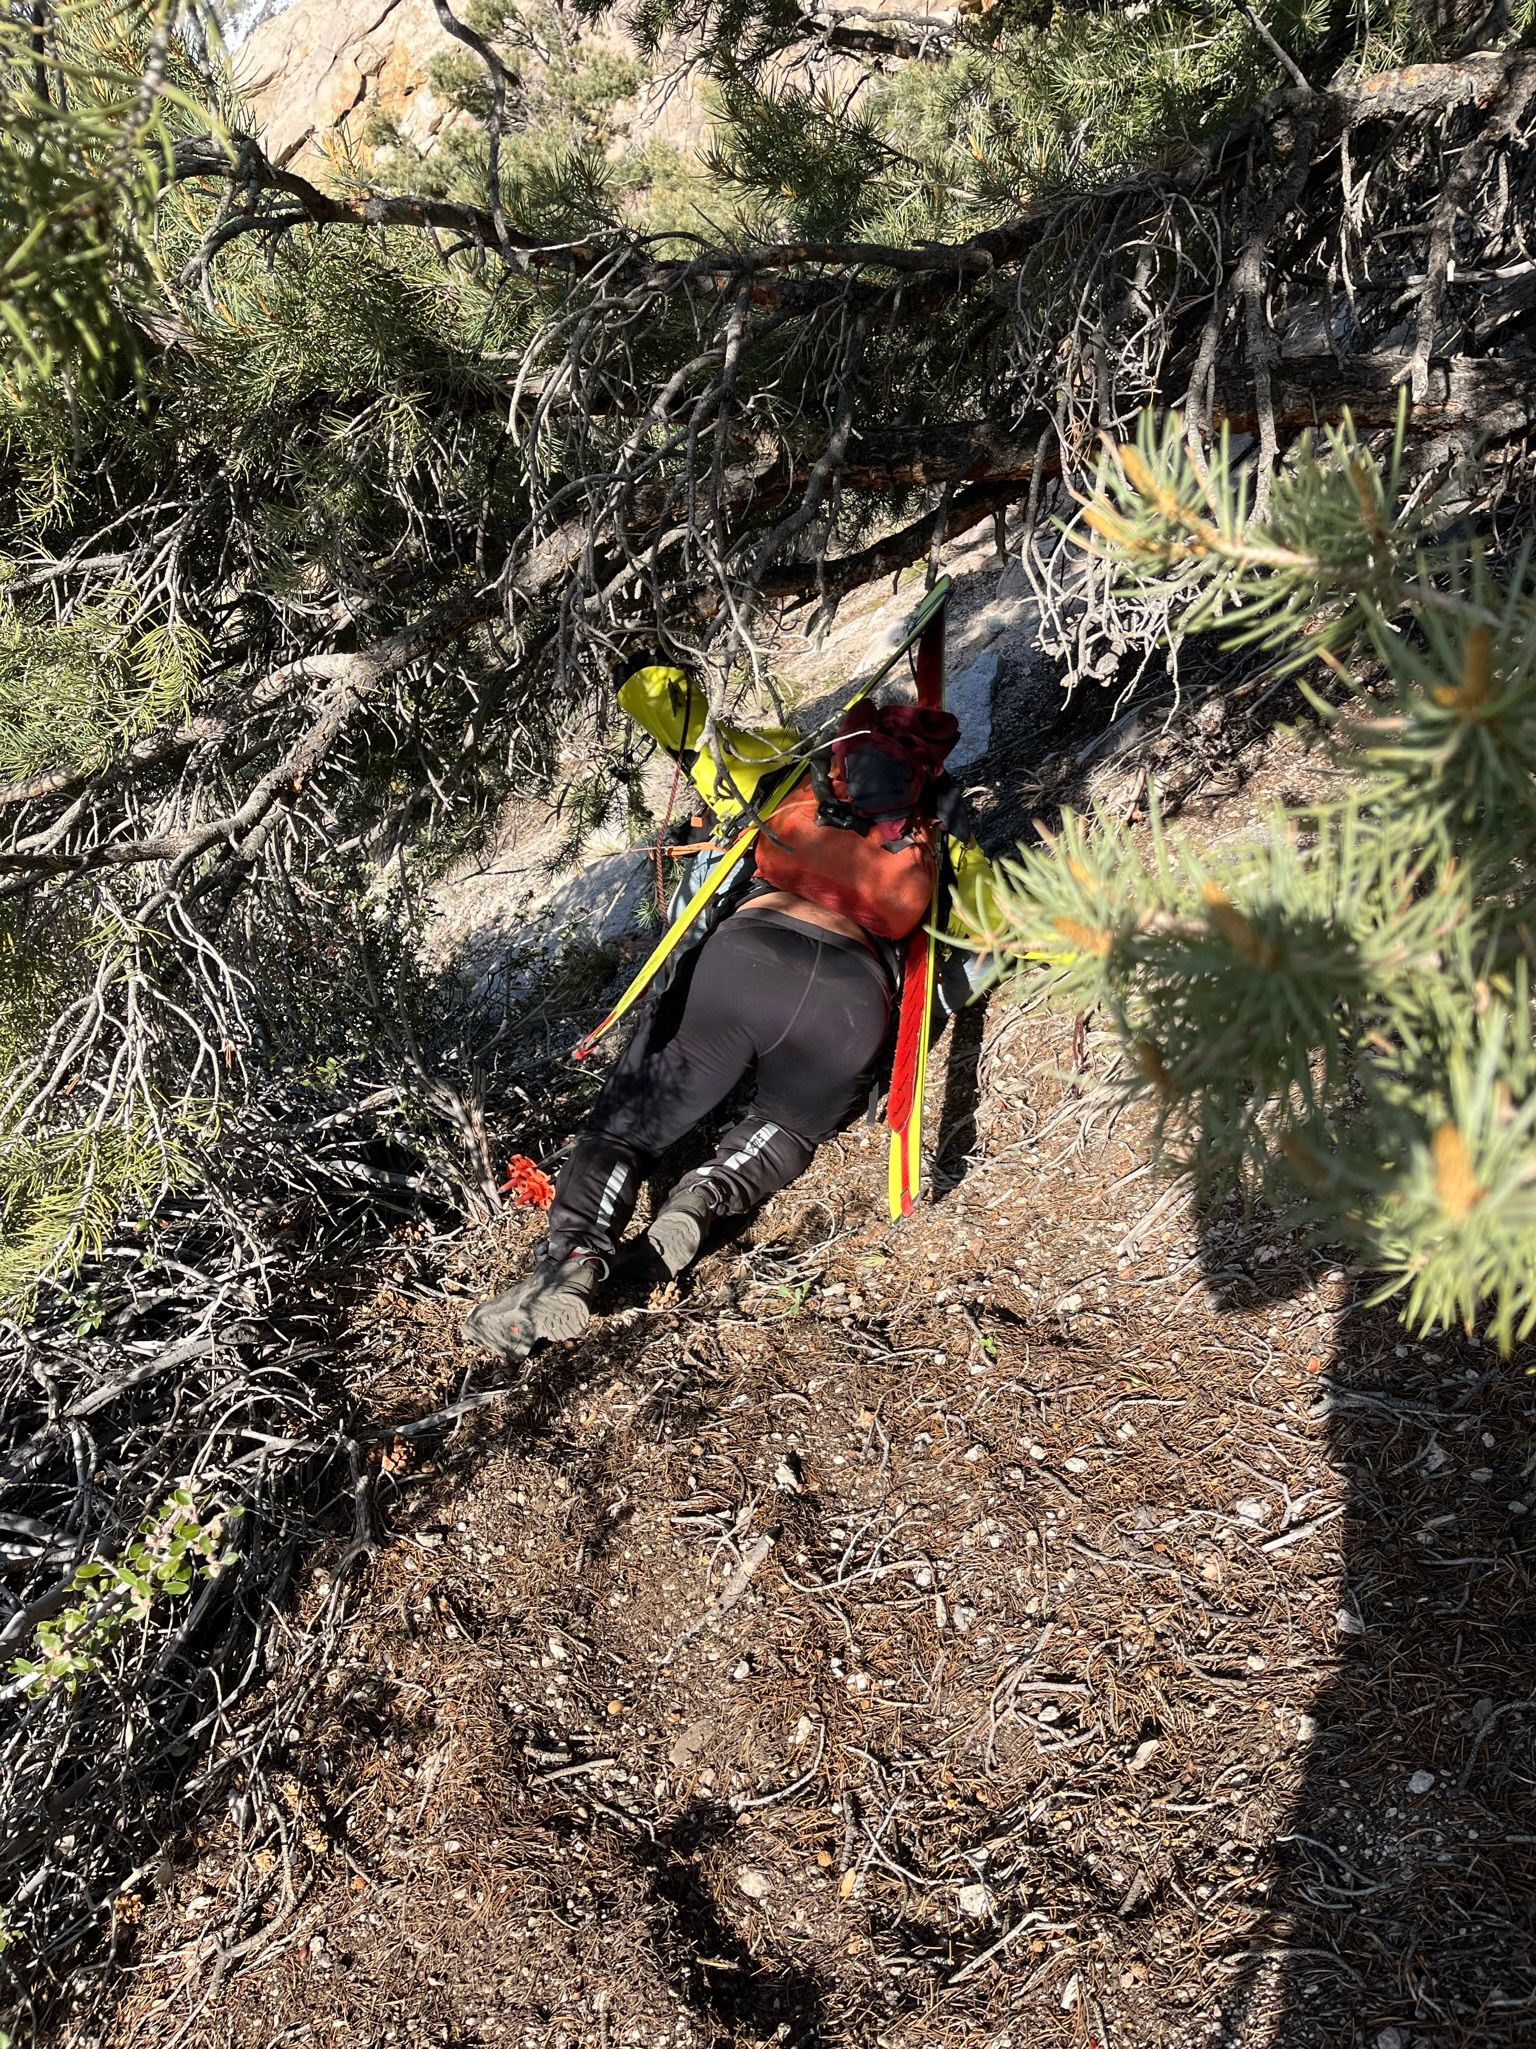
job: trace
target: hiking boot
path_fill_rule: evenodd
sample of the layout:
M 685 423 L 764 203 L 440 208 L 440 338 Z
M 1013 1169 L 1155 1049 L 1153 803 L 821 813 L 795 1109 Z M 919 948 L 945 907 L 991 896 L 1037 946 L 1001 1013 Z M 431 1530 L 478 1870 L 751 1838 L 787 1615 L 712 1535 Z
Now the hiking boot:
M 538 1340 L 570 1340 L 582 1336 L 590 1320 L 590 1297 L 606 1269 L 604 1261 L 580 1249 L 560 1258 L 541 1257 L 532 1272 L 503 1293 L 476 1306 L 465 1320 L 464 1333 L 471 1341 L 495 1353 L 512 1358 L 523 1358 Z
M 682 1187 L 671 1194 L 646 1231 L 646 1240 L 674 1279 L 683 1272 L 699 1253 L 708 1224 L 716 1214 L 716 1202 L 713 1192 L 705 1181 Z

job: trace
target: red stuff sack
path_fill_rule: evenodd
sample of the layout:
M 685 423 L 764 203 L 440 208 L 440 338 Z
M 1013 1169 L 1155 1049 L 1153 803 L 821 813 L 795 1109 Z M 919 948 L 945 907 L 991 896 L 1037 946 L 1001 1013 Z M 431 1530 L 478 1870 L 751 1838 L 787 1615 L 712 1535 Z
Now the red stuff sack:
M 919 809 L 926 787 L 941 774 L 945 760 L 960 735 L 954 715 L 937 707 L 897 703 L 877 706 L 863 700 L 845 714 L 833 744 L 831 780 L 836 796 L 867 817 L 886 822 L 907 820 Z

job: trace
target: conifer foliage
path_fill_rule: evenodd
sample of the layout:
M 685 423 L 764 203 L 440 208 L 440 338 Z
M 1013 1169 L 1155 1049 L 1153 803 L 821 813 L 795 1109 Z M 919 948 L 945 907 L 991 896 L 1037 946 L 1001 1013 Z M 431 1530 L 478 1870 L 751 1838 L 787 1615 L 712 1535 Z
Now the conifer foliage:
M 1498 571 L 1435 494 L 1404 492 L 1402 433 L 1382 462 L 1347 424 L 1294 451 L 1261 520 L 1225 438 L 1210 465 L 1195 468 L 1175 420 L 1157 432 L 1149 415 L 1137 440 L 1108 456 L 1083 518 L 1097 550 L 1125 583 L 1170 605 L 1181 631 L 1213 630 L 1299 676 L 1336 756 L 1328 801 L 1273 815 L 1261 837 L 1205 855 L 1153 819 L 1149 851 L 1117 819 L 1071 817 L 1012 868 L 988 943 L 1033 971 L 1025 986 L 1078 1008 L 1101 1007 L 1123 1039 L 1125 1087 L 1156 1104 L 1163 1144 L 1213 1201 L 1237 1190 L 1352 1246 L 1401 1293 L 1413 1323 L 1486 1325 L 1505 1346 L 1536 1328 L 1536 1097 L 1531 1038 L 1531 965 L 1536 949 L 1529 856 L 1536 833 L 1536 584 L 1528 542 Z M 1344 687 L 1324 695 L 1306 679 L 1330 674 Z

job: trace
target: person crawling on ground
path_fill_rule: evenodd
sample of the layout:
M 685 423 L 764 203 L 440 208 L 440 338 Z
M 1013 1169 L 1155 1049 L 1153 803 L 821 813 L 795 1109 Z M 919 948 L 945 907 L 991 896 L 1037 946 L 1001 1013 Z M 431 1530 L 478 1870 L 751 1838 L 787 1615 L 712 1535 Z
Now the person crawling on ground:
M 809 751 L 805 736 L 778 727 L 755 732 L 719 725 L 720 758 L 702 746 L 707 706 L 683 670 L 653 662 L 631 674 L 618 693 L 622 708 L 685 768 L 726 841 L 749 821 L 754 795 L 777 790 L 798 761 L 808 765 L 667 966 L 558 1179 L 545 1239 L 530 1273 L 468 1315 L 465 1335 L 494 1353 L 522 1356 L 534 1342 L 581 1336 L 652 1166 L 752 1076 L 751 1108 L 723 1135 L 710 1161 L 678 1180 L 644 1235 L 671 1276 L 689 1267 L 715 1223 L 754 1208 L 804 1173 L 817 1149 L 867 1098 L 888 1039 L 907 939 L 931 919 L 957 938 L 980 918 L 992 870 L 965 828 L 960 792 L 943 767 L 959 731 L 951 713 L 912 703 L 861 701 L 844 716 L 829 750 Z M 949 949 L 936 995 L 951 1010 L 982 980 L 974 953 Z

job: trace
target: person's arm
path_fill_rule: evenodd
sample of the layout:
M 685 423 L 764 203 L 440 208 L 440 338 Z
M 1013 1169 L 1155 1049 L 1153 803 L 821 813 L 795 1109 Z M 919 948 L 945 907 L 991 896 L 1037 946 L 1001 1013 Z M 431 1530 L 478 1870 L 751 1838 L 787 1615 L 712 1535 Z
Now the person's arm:
M 657 662 L 638 667 L 618 689 L 620 707 L 668 753 L 679 759 L 704 801 L 725 820 L 742 810 L 742 799 L 752 799 L 762 781 L 794 757 L 802 737 L 788 729 L 773 727 L 751 730 L 724 721 L 718 725 L 720 748 L 729 775 L 722 779 L 710 750 L 702 745 L 707 713 L 705 693 L 682 669 Z

